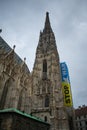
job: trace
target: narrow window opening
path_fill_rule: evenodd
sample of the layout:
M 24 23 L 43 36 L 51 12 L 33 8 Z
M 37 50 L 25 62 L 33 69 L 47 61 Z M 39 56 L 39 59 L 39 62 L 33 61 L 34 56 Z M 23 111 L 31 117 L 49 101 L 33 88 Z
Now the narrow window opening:
M 43 62 L 43 72 L 47 72 L 47 61 L 45 59 Z
M 8 91 L 9 84 L 10 80 L 8 80 L 5 84 L 2 94 L 0 102 L 0 109 L 3 109 L 5 104 Z
M 43 61 L 43 79 L 47 79 L 47 62 L 45 58 Z
M 49 107 L 49 97 L 47 95 L 45 98 L 45 107 Z
M 45 122 L 47 122 L 47 116 L 45 116 L 44 119 Z

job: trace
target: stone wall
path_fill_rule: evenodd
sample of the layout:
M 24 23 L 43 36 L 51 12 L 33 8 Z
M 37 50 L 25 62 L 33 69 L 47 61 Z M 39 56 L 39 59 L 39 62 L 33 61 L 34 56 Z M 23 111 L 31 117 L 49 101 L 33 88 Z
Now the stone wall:
M 22 111 L 24 111 L 28 113 L 30 113 L 31 99 L 31 92 L 32 78 L 30 74 L 30 72 L 25 62 L 25 60 L 23 61 L 15 52 L 14 47 L 12 50 L 9 46 L 0 36 L 0 109 L 9 108 L 17 108 Z

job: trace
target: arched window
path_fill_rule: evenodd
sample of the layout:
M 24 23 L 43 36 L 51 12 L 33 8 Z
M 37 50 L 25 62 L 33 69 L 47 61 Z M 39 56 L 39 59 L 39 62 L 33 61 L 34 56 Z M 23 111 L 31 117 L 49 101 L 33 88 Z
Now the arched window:
M 43 61 L 43 79 L 47 79 L 47 62 L 45 58 Z
M 47 72 L 47 61 L 45 60 L 43 60 L 43 72 Z
M 7 80 L 4 86 L 4 87 L 1 98 L 0 103 L 0 109 L 3 109 L 5 104 L 8 91 L 8 88 L 10 83 L 10 79 L 8 80 Z
M 22 92 L 21 90 L 19 97 L 18 105 L 17 109 L 20 110 L 21 110 L 22 98 Z
M 45 98 L 45 107 L 49 107 L 49 97 L 47 95 Z
M 22 89 L 19 96 L 18 107 L 16 107 L 20 110 L 24 111 L 25 107 L 25 95 L 26 97 L 25 93 L 25 89 Z

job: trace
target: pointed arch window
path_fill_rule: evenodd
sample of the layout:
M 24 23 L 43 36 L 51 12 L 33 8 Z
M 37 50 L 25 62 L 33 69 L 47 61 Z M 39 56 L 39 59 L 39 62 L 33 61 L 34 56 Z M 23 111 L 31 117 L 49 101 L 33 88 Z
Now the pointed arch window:
M 1 98 L 0 103 L 0 109 L 3 109 L 5 104 L 8 91 L 8 88 L 10 83 L 10 79 L 8 79 L 5 84 L 4 87 Z
M 47 62 L 45 58 L 43 61 L 43 72 L 47 72 Z
M 47 62 L 45 58 L 43 61 L 43 79 L 47 79 Z
M 21 110 L 22 98 L 22 92 L 21 90 L 19 97 L 18 105 L 17 109 L 20 110 Z
M 25 103 L 26 105 L 25 101 L 26 93 L 25 89 L 22 89 L 19 96 L 18 107 L 17 108 L 22 111 L 26 110 L 25 109 Z

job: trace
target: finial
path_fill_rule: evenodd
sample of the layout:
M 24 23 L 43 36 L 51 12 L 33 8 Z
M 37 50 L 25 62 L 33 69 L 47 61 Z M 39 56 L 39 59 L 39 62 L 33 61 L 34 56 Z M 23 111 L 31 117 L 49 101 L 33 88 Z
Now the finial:
M 47 17 L 49 14 L 49 12 L 46 12 Z
M 49 12 L 46 12 L 46 17 L 45 21 L 44 32 L 48 32 L 52 30 L 51 28 L 49 16 Z
M 15 49 L 16 45 L 13 45 L 13 51 Z
M 50 24 L 49 16 L 49 12 L 46 12 L 46 19 L 45 24 Z
M 0 34 L 2 31 L 2 29 L 0 29 Z
M 26 57 L 24 57 L 24 63 L 26 61 Z

